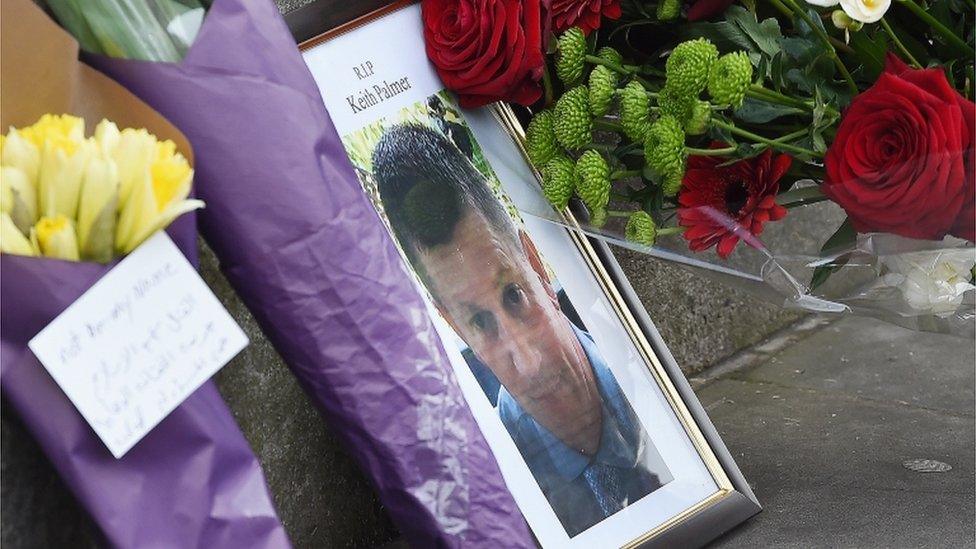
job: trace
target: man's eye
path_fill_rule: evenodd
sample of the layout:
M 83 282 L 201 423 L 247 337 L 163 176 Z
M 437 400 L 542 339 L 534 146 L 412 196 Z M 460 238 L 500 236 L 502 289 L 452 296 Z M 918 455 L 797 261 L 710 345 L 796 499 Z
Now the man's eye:
M 513 283 L 506 286 L 503 291 L 503 302 L 506 307 L 518 307 L 524 302 L 525 296 L 523 290 L 518 284 Z

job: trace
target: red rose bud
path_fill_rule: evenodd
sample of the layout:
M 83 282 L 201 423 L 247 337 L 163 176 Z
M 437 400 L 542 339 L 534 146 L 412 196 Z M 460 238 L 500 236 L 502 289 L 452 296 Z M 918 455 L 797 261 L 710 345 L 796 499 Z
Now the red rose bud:
M 698 0 L 690 3 L 687 14 L 688 21 L 697 21 L 709 19 L 724 12 L 735 0 Z
M 974 225 L 974 175 L 976 106 L 953 89 L 940 68 L 914 70 L 890 53 L 885 70 L 873 86 L 856 97 L 845 113 L 825 160 L 826 173 L 823 192 L 846 211 L 858 232 L 887 232 L 911 238 L 939 240 L 950 234 L 972 241 L 976 240 Z
M 538 0 L 422 0 L 422 15 L 427 55 L 446 87 L 458 94 L 460 105 L 465 108 L 473 108 L 500 100 L 529 105 L 541 98 L 542 90 L 540 82 L 544 66 L 542 6 Z
M 554 32 L 559 33 L 574 26 L 580 27 L 586 34 L 600 27 L 602 17 L 615 20 L 621 16 L 620 0 L 553 0 L 551 7 Z

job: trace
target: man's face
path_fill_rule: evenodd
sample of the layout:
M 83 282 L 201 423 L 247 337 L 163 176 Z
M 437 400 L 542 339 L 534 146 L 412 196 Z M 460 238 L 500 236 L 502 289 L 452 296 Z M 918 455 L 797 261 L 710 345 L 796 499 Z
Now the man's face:
M 580 373 L 571 365 L 579 363 L 582 351 L 567 319 L 561 314 L 558 303 L 538 254 L 529 239 L 522 234 L 520 244 L 510 236 L 498 233 L 479 212 L 466 207 L 457 225 L 451 241 L 420 253 L 441 312 L 474 353 L 492 370 L 506 388 L 524 405 L 557 396 L 580 379 Z

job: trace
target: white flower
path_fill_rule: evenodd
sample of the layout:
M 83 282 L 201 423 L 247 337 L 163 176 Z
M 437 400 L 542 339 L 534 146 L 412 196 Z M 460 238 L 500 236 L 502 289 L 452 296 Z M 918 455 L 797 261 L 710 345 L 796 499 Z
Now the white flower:
M 874 23 L 881 19 L 889 9 L 892 0 L 840 0 L 841 8 L 853 19 L 865 23 Z
M 972 270 L 976 262 L 976 248 L 959 248 L 934 251 L 904 253 L 882 257 L 881 262 L 889 271 L 881 278 L 884 284 L 900 289 L 905 300 L 912 309 L 928 313 L 943 313 L 955 311 L 962 302 L 965 293 L 976 288 L 971 282 Z
M 839 4 L 845 13 L 851 18 L 862 23 L 872 23 L 876 22 L 882 18 L 890 7 L 891 0 L 807 0 L 807 3 L 813 5 L 821 7 L 832 7 Z

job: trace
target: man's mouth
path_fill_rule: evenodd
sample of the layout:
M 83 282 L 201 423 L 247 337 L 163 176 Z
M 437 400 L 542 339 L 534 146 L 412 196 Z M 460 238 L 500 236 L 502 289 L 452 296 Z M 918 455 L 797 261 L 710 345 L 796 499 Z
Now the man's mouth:
M 557 375 L 548 375 L 534 380 L 528 387 L 525 395 L 533 399 L 540 400 L 552 395 L 560 385 L 562 381 L 561 376 Z

